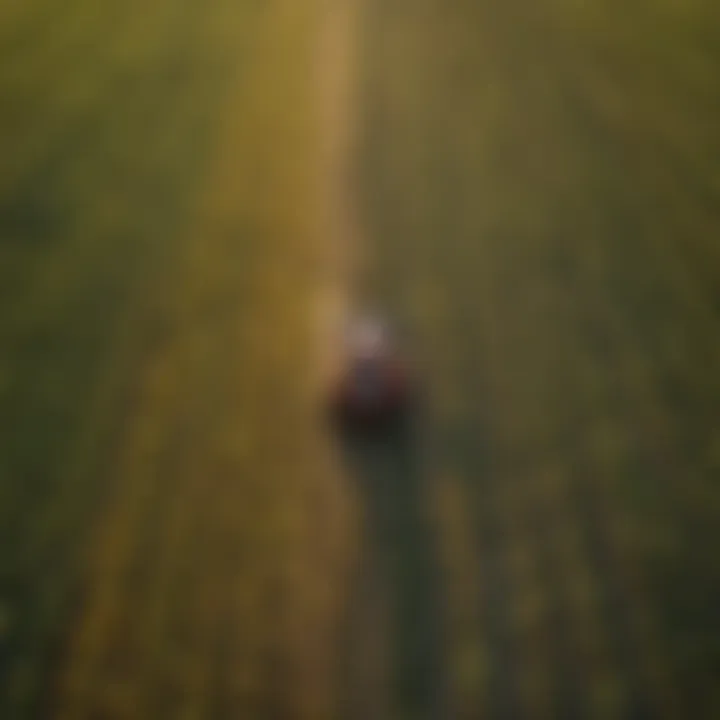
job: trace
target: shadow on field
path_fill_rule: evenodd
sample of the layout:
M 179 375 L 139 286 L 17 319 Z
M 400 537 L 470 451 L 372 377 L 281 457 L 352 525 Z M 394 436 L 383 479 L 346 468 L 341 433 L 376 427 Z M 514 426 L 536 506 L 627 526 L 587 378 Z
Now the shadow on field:
M 362 505 L 362 554 L 352 590 L 342 651 L 345 662 L 342 693 L 345 699 L 342 717 L 412 717 L 427 720 L 444 717 L 444 667 L 441 640 L 441 620 L 443 616 L 439 591 L 441 581 L 430 520 L 427 514 L 424 489 L 426 469 L 417 428 L 390 429 L 382 434 L 346 437 L 339 440 L 344 461 L 356 487 L 356 495 Z

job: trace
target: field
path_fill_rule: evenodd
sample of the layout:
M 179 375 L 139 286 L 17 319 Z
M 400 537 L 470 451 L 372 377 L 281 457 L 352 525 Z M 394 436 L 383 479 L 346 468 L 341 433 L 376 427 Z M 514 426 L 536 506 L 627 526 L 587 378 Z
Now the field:
M 720 565 L 716 560 L 720 504 L 720 13 L 709 0 L 477 0 L 241 2 L 34 0 L 5 2 L 0 15 L 0 718 L 389 718 L 711 718 L 720 716 Z M 337 449 L 318 420 L 316 394 L 330 339 L 331 311 L 364 300 L 404 322 L 426 383 L 427 399 L 411 440 Z
M 434 392 L 435 504 L 463 509 L 464 542 L 451 627 L 458 641 L 446 667 L 463 668 L 453 682 L 470 718 L 483 706 L 491 717 L 584 717 L 592 709 L 600 717 L 717 716 L 718 633 L 713 608 L 717 606 L 718 420 L 718 171 L 717 14 L 708 4 L 516 2 L 421 2 L 411 11 L 401 4 L 366 3 L 365 145 L 359 161 L 367 230 L 376 248 L 366 280 L 369 295 L 411 321 L 422 344 Z

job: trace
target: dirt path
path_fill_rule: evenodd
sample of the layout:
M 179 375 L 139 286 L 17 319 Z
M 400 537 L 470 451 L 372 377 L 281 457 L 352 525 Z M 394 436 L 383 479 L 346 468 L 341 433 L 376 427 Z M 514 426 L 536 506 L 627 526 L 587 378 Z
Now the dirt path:
M 323 220 L 320 261 L 320 278 L 316 315 L 320 361 L 313 382 L 317 393 L 321 395 L 329 377 L 337 370 L 337 350 L 340 346 L 344 323 L 357 303 L 365 242 L 355 183 L 355 158 L 358 135 L 358 44 L 363 0 L 334 0 L 325 4 L 318 57 L 320 126 L 323 137 L 320 171 Z M 377 558 L 366 540 L 369 528 L 362 489 L 353 483 L 353 471 L 341 451 L 337 456 L 336 475 L 355 507 L 354 537 L 355 557 L 353 577 L 349 585 L 344 620 L 338 637 L 339 669 L 337 684 L 339 718 L 389 718 L 387 598 L 386 578 L 378 571 Z
M 322 223 L 318 259 L 318 277 L 317 320 L 321 361 L 319 365 L 316 381 L 321 384 L 331 371 L 339 333 L 355 294 L 363 243 L 363 231 L 357 205 L 353 171 L 357 130 L 357 40 L 360 0 L 333 0 L 324 3 L 320 17 L 321 24 L 317 59 L 320 148 L 318 163 Z
M 340 717 L 384 720 L 412 712 L 414 717 L 447 717 L 439 710 L 444 662 L 440 634 L 444 615 L 436 592 L 441 582 L 436 565 L 436 542 L 427 521 L 427 475 L 430 471 L 421 441 L 416 436 L 407 443 L 395 440 L 340 449 L 341 473 L 357 510 L 357 561 L 347 606 L 346 625 L 339 638 L 341 648 Z M 338 347 L 337 335 L 347 314 L 367 304 L 378 305 L 383 298 L 374 296 L 372 259 L 367 252 L 373 248 L 366 234 L 358 176 L 363 113 L 359 105 L 361 97 L 364 9 L 362 0 L 337 0 L 328 7 L 320 60 L 322 127 L 326 131 L 323 162 L 326 191 L 326 268 L 319 305 L 321 351 L 328 362 L 321 364 L 324 374 L 333 361 L 333 349 Z

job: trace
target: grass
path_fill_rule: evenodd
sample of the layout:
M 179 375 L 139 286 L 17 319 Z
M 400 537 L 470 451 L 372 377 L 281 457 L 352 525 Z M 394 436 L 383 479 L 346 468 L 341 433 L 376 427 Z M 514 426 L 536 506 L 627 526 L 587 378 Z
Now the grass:
M 717 13 L 709 3 L 439 3 L 428 0 L 408 10 L 370 2 L 367 11 L 362 180 L 366 223 L 376 251 L 366 291 L 414 323 L 426 353 L 438 409 L 435 453 L 443 459 L 435 477 L 441 498 L 446 477 L 461 476 L 471 514 L 477 572 L 465 570 L 468 598 L 481 586 L 480 619 L 466 614 L 466 637 L 475 638 L 475 656 L 487 654 L 489 673 L 481 706 L 491 716 L 548 716 L 591 712 L 601 718 L 642 711 L 658 717 L 712 717 L 718 710 L 712 682 L 719 668 L 713 618 L 706 610 L 719 589 L 713 563 L 717 493 L 713 490 L 718 411 L 717 272 Z M 456 640 L 448 644 L 449 659 L 467 654 L 466 645 Z M 457 608 L 467 604 L 455 579 Z
M 718 12 L 708 0 L 607 2 L 458 0 L 358 4 L 361 87 L 351 104 L 342 43 L 323 2 L 219 3 L 206 7 L 183 0 L 106 2 L 5 2 L 0 19 L 0 718 L 351 718 L 355 700 L 398 718 L 425 699 L 457 717 L 713 717 L 719 714 L 716 544 L 720 390 L 718 324 Z M 359 293 L 411 324 L 428 381 L 429 413 L 420 419 L 420 442 L 400 452 L 360 452 L 359 486 L 350 485 L 333 469 L 313 405 L 314 312 L 337 234 L 366 238 Z M 359 549 L 355 522 L 365 514 L 369 554 L 355 585 L 348 580 Z M 361 651 L 346 688 L 334 667 Z M 347 596 L 379 602 L 355 617 Z M 335 157 L 349 149 L 351 125 L 360 131 L 356 157 Z M 345 171 L 356 171 L 355 202 L 341 185 Z
M 291 705 L 300 716 L 323 717 L 333 696 L 327 681 L 335 587 L 331 574 L 343 565 L 336 502 L 318 433 L 307 420 L 312 274 L 321 226 L 322 181 L 312 160 L 320 141 L 315 128 L 315 51 L 320 18 L 317 5 L 277 2 L 261 7 L 223 3 L 210 10 L 176 0 L 145 6 L 130 2 L 99 8 L 81 0 L 62 7 L 49 1 L 7 7 L 3 16 L 1 253 L 2 425 L 0 602 L 3 612 L 1 711 L 2 717 L 188 717 L 194 713 L 233 717 Z
M 109 441 L 104 426 L 115 423 L 111 409 L 121 403 L 126 378 L 115 379 L 127 355 L 124 318 L 144 283 L 144 273 L 156 271 L 163 247 L 159 232 L 174 233 L 173 225 L 182 219 L 183 197 L 197 167 L 199 144 L 191 140 L 207 122 L 201 113 L 190 113 L 179 127 L 163 126 L 162 107 L 182 110 L 184 99 L 161 73 L 147 76 L 134 87 L 121 83 L 122 74 L 143 69 L 143 57 L 130 54 L 122 65 L 113 58 L 113 44 L 100 45 L 94 33 L 77 36 L 75 22 L 84 17 L 88 6 L 70 6 L 50 45 L 9 43 L 3 77 L 3 218 L 2 247 L 3 297 L 1 327 L 3 352 L 2 445 L 2 597 L 10 618 L 3 652 L 5 687 L 2 715 L 21 716 L 39 696 L 37 669 L 43 666 L 73 583 L 80 540 L 90 512 L 105 491 L 105 471 L 93 461 Z M 189 32 L 189 18 L 163 46 L 167 54 Z M 126 38 L 134 9 L 128 7 L 113 39 Z M 176 71 L 187 74 L 189 58 L 180 58 Z M 95 416 L 94 405 L 107 406 L 108 416 Z M 173 143 L 188 143 L 184 153 L 178 157 Z M 70 86 L 67 96 L 56 91 L 63 80 Z M 117 70 L 117 84 L 108 81 L 110 68 Z M 131 184 L 136 173 L 147 186 Z

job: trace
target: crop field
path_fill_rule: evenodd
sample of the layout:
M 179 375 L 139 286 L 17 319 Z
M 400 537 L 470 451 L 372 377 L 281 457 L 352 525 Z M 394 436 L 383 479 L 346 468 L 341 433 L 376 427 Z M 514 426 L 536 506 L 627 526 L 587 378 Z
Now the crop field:
M 313 3 L 216 3 L 211 11 L 191 2 L 44 2 L 4 5 L 2 25 L 2 245 L 2 420 L 0 604 L 2 608 L 0 717 L 258 717 L 290 707 L 298 717 L 322 717 L 329 699 L 327 662 L 336 573 L 342 572 L 344 512 L 340 495 L 328 481 L 317 429 L 306 414 L 308 365 L 314 359 L 308 320 L 314 261 L 322 233 L 322 182 L 316 169 L 323 145 L 316 129 L 316 48 L 320 15 Z
M 709 3 L 620 2 L 459 2 L 386 3 L 368 0 L 364 29 L 364 142 L 358 163 L 366 229 L 374 248 L 364 280 L 367 294 L 409 321 L 419 341 L 432 392 L 433 477 L 422 492 L 454 531 L 436 544 L 452 548 L 446 589 L 449 644 L 445 681 L 456 712 L 466 717 L 714 717 L 718 715 L 718 547 L 720 400 L 720 336 L 717 275 L 720 260 L 718 14 Z
M 7 0 L 0 8 L 0 718 L 79 720 L 238 718 L 437 720 L 488 718 L 720 718 L 720 192 L 720 13 L 710 0 L 282 0 L 194 3 L 184 0 Z M 317 394 L 331 334 L 324 324 L 335 308 L 367 301 L 403 324 L 426 386 L 411 436 L 338 447 L 319 421 Z

